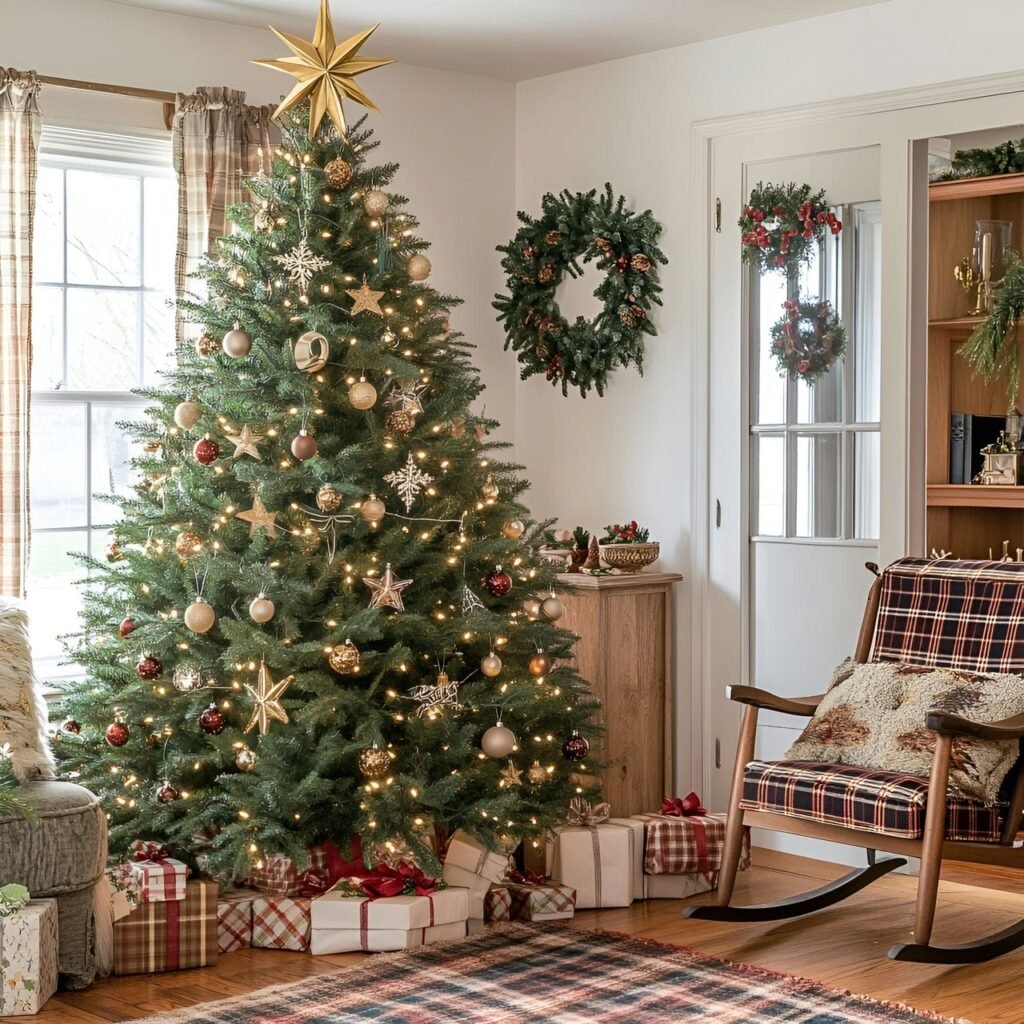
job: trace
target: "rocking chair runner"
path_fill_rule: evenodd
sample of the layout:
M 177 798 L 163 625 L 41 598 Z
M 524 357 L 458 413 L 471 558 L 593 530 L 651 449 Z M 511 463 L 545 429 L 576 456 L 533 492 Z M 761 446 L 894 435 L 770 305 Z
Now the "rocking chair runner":
M 995 934 L 961 945 L 941 946 L 930 943 L 942 859 L 1024 867 L 1024 845 L 1016 838 L 1024 813 L 1024 759 L 1019 759 L 1005 783 L 1006 803 L 992 809 L 948 791 L 951 746 L 956 736 L 1020 740 L 1024 735 L 1024 714 L 992 723 L 973 722 L 948 713 L 927 713 L 926 726 L 937 734 L 929 779 L 827 764 L 753 761 L 759 708 L 809 718 L 825 695 L 787 699 L 753 687 L 730 687 L 729 698 L 744 705 L 716 904 L 688 907 L 684 916 L 722 921 L 766 921 L 802 916 L 839 902 L 915 856 L 921 859 L 913 943 L 897 943 L 887 952 L 891 959 L 949 964 L 982 962 L 1024 945 L 1024 920 Z M 896 661 L 981 672 L 1024 673 L 1024 563 L 903 558 L 886 568 L 870 589 L 855 656 L 856 661 Z M 813 891 L 775 903 L 744 907 L 730 906 L 745 825 L 866 848 L 869 865 Z M 876 850 L 898 856 L 876 862 Z

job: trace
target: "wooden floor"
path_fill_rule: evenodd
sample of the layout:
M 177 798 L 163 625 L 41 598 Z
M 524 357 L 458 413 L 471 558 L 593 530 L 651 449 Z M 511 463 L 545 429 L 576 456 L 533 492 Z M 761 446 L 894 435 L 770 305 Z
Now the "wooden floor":
M 915 878 L 890 874 L 840 906 L 800 920 L 773 924 L 733 925 L 681 919 L 682 902 L 662 900 L 639 903 L 624 909 L 578 912 L 572 926 L 638 934 L 692 947 L 726 958 L 815 979 L 830 986 L 986 1024 L 1022 1024 L 1024 1020 L 1024 950 L 982 966 L 953 968 L 894 963 L 885 958 L 886 949 L 897 939 L 910 939 Z M 83 992 L 59 993 L 34 1020 L 38 1024 L 97 1024 L 135 1019 L 326 972 L 361 959 L 361 954 L 320 957 L 283 951 L 246 950 L 222 956 L 214 967 L 168 974 L 108 979 Z M 1024 878 L 1011 870 L 952 868 L 942 883 L 935 941 L 955 942 L 1003 927 L 1024 916 Z M 739 876 L 736 902 L 764 902 L 811 888 L 842 873 L 845 868 L 768 851 L 755 851 L 755 867 Z M 962 884 L 964 880 L 983 881 L 988 888 Z M 21 1022 L 27 1018 L 0 1018 L 0 1022 Z

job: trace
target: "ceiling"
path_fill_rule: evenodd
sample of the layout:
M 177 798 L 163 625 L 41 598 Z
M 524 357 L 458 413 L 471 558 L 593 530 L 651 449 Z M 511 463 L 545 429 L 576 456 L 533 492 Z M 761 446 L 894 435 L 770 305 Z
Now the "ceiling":
M 381 24 L 369 52 L 394 57 L 407 63 L 515 80 L 530 78 L 626 56 L 681 45 L 864 6 L 884 0 L 633 0 L 335 0 L 332 10 L 338 39 L 378 20 Z M 311 39 L 319 0 L 114 0 L 132 6 L 250 26 L 273 26 Z M 281 46 L 268 34 L 268 57 Z

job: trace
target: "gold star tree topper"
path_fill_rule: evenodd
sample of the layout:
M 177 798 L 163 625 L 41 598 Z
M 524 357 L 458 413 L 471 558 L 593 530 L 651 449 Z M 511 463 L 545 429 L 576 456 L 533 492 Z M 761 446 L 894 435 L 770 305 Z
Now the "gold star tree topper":
M 309 135 L 314 138 L 324 115 L 329 116 L 344 139 L 347 130 L 342 103 L 343 98 L 352 99 L 374 111 L 379 109 L 355 82 L 355 76 L 394 62 L 393 59 L 358 56 L 359 49 L 377 28 L 377 23 L 337 44 L 335 39 L 328 0 L 322 0 L 312 43 L 270 27 L 292 52 L 293 56 L 274 59 L 259 59 L 251 62 L 282 71 L 296 78 L 296 83 L 275 111 L 275 118 L 309 97 L 310 103 Z

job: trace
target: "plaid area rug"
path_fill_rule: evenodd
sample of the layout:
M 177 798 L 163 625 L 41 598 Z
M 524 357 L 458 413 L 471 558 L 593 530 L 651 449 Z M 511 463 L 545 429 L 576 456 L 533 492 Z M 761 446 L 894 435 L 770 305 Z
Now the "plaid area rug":
M 456 943 L 432 945 L 397 954 L 378 954 L 339 972 L 146 1019 L 147 1024 L 336 1024 L 606 1024 L 659 1024 L 670 1021 L 724 1024 L 911 1024 L 949 1022 L 947 1018 L 828 989 L 814 982 L 718 960 L 692 950 L 643 939 L 562 927 L 509 925 Z

